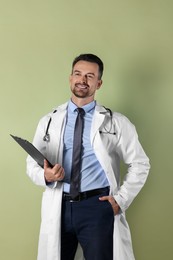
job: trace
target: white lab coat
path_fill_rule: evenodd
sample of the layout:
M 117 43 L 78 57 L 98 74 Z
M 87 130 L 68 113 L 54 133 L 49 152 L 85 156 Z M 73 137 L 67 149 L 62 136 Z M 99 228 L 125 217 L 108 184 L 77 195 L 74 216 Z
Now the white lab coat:
M 99 161 L 105 172 L 110 185 L 110 194 L 114 196 L 121 209 L 120 213 L 114 217 L 114 256 L 113 260 L 134 260 L 130 231 L 124 213 L 143 186 L 147 178 L 150 166 L 149 161 L 139 142 L 135 128 L 126 117 L 118 113 L 113 113 L 112 124 L 110 114 L 101 106 L 97 104 L 94 114 L 91 129 L 91 144 Z M 37 260 L 60 260 L 60 245 L 61 215 L 61 205 L 63 186 L 62 182 L 57 182 L 48 187 L 45 183 L 44 172 L 30 156 L 27 157 L 27 173 L 34 183 L 45 187 L 42 200 L 41 223 L 38 251 L 38 256 Z M 63 134 L 65 125 L 67 108 L 67 103 L 58 107 L 56 113 L 51 113 L 42 118 L 39 123 L 36 132 L 33 143 L 47 158 L 53 164 L 58 163 L 62 164 L 63 142 Z M 128 166 L 128 170 L 122 184 L 120 186 L 120 174 L 119 169 L 120 163 L 120 159 L 124 161 Z M 50 140 L 49 142 L 42 141 L 45 134 L 50 116 L 52 120 L 49 128 Z M 84 259 L 77 252 L 77 260 Z M 106 133 L 110 130 L 111 134 Z

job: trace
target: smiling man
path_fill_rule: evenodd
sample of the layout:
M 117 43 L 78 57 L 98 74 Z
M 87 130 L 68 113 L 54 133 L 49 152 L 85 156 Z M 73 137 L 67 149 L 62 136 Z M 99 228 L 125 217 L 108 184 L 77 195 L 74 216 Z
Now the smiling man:
M 95 91 L 101 87 L 102 83 L 101 76 L 99 72 L 99 68 L 98 64 L 90 62 L 84 61 L 79 61 L 76 63 L 74 63 L 73 68 L 72 75 L 71 73 L 70 80 L 71 90 L 74 95 L 73 97 L 72 95 L 72 99 L 75 99 L 74 103 L 79 101 L 83 102 L 83 106 L 84 105 L 93 101 L 94 99 Z
M 82 54 L 75 58 L 72 64 L 72 71 L 70 77 L 71 98 L 67 103 L 57 107 L 57 109 L 42 118 L 38 125 L 33 143 L 48 159 L 55 166 L 51 168 L 47 161 L 45 161 L 43 170 L 29 155 L 27 159 L 27 173 L 34 183 L 45 187 L 42 203 L 42 218 L 39 242 L 38 260 L 71 260 L 75 259 L 78 243 L 81 247 L 85 260 L 134 260 L 134 256 L 131 241 L 130 231 L 125 216 L 125 212 L 141 189 L 146 181 L 150 167 L 148 158 L 139 142 L 135 128 L 125 116 L 97 104 L 95 97 L 96 92 L 102 85 L 103 63 L 100 58 L 92 54 Z M 120 182 L 120 161 L 124 162 L 129 168 L 122 184 Z M 45 132 L 50 135 L 48 139 L 44 139 Z

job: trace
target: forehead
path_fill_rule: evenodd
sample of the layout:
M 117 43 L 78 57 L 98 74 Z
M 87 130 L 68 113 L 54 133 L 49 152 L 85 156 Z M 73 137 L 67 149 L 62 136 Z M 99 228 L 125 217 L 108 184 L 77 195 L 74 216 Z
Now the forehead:
M 99 71 L 99 67 L 97 63 L 95 63 L 84 61 L 79 61 L 74 65 L 73 69 L 73 73 L 74 71 L 78 71 L 86 73 L 95 73 L 93 74 L 98 75 Z

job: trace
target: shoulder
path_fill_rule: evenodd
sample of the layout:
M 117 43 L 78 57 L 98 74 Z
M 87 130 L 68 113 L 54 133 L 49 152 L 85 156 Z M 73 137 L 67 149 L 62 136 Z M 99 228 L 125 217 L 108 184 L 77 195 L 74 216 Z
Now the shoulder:
M 118 123 L 122 124 L 122 123 L 126 124 L 130 124 L 133 125 L 129 119 L 128 117 L 123 114 L 119 112 L 114 112 L 109 108 L 104 107 L 106 106 L 100 105 L 97 103 L 96 104 L 96 111 L 100 113 L 106 114 L 108 113 L 111 117 L 112 115 L 112 119 Z
M 125 127 L 126 126 L 134 128 L 135 127 L 133 123 L 132 123 L 128 117 L 121 113 L 117 112 L 113 112 L 112 115 L 113 119 L 116 123 L 122 127 Z
M 47 115 L 42 116 L 40 120 L 39 119 L 39 124 L 44 124 L 44 123 L 49 121 L 49 120 L 57 114 L 61 113 L 65 111 L 66 111 L 68 103 L 68 102 L 65 103 L 60 105 L 55 108 L 51 111 L 46 114 Z
M 127 121 L 130 122 L 130 121 L 127 116 L 126 116 L 123 114 L 119 112 L 112 112 L 112 115 L 115 120 L 123 121 Z
M 130 121 L 128 117 L 118 112 L 113 112 L 112 117 L 114 125 L 115 123 L 115 128 L 116 128 L 118 133 L 122 136 L 124 136 L 124 138 L 128 138 L 128 137 L 132 139 L 133 138 L 135 137 L 133 136 L 137 136 L 136 128 L 134 124 Z

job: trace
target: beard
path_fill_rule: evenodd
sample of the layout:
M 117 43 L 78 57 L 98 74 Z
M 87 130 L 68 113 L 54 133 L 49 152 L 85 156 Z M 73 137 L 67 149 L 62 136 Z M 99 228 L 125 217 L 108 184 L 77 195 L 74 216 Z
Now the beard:
M 85 98 L 89 96 L 90 96 L 89 93 L 89 86 L 86 84 L 77 84 L 76 82 L 74 89 L 73 87 L 72 92 L 76 97 L 81 98 Z

